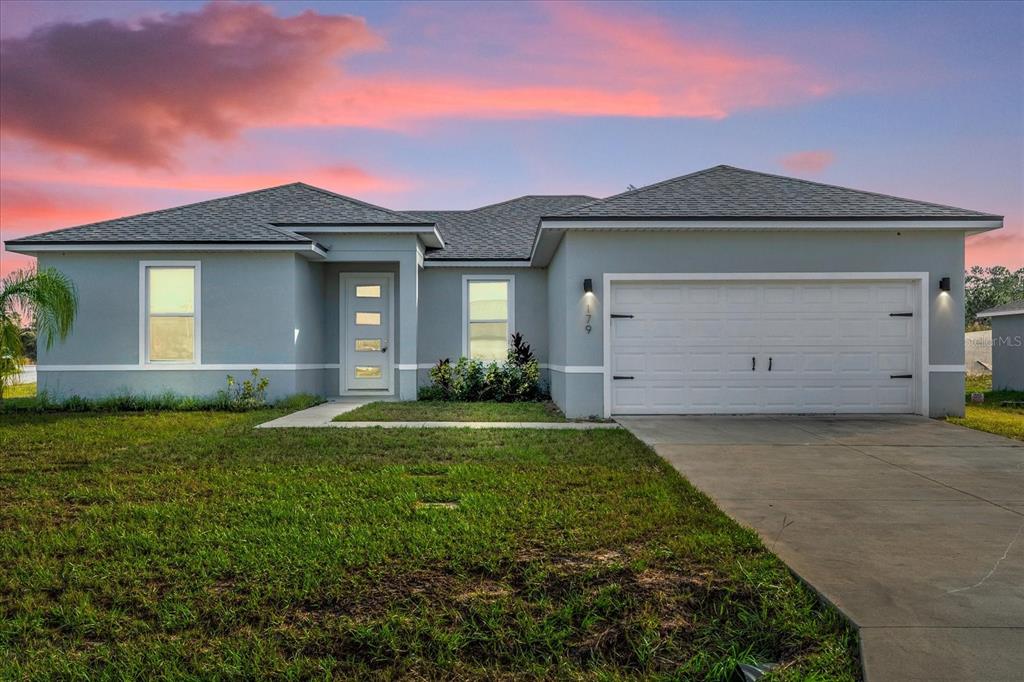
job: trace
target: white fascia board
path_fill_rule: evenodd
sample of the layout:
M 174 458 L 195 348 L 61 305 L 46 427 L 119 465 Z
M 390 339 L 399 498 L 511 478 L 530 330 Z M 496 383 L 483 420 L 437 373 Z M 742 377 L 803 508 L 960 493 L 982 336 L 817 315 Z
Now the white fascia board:
M 327 254 L 320 245 L 313 243 L 290 244 L 212 243 L 102 243 L 58 244 L 7 245 L 7 251 L 28 255 L 44 252 L 115 252 L 138 251 L 161 252 L 212 252 L 273 251 L 292 252 L 311 257 L 322 257 Z
M 647 220 L 639 218 L 619 220 L 567 220 L 547 219 L 542 222 L 540 229 L 621 230 L 802 230 L 814 231 L 839 229 L 846 230 L 961 230 L 984 231 L 998 229 L 1004 225 L 1002 219 L 966 220 L 919 219 L 909 220 L 845 220 L 841 219 L 781 220 L 768 219 L 760 220 L 703 220 L 699 219 L 669 220 Z
M 541 267 L 546 266 L 556 249 L 563 233 L 569 230 L 676 231 L 819 231 L 930 230 L 964 231 L 968 235 L 1003 228 L 1002 219 L 984 220 L 758 220 L 645 220 L 640 218 L 625 220 L 573 220 L 543 219 L 537 232 L 531 254 L 531 261 L 534 266 Z
M 298 234 L 314 233 L 321 234 L 415 234 L 421 239 L 425 246 L 433 248 L 444 248 L 445 245 L 440 233 L 435 225 L 400 225 L 376 225 L 368 224 L 364 225 L 279 225 Z
M 486 261 L 464 260 L 444 260 L 436 259 L 434 260 L 426 259 L 423 264 L 426 268 L 434 267 L 443 268 L 510 268 L 531 267 L 531 262 L 524 260 L 492 260 Z

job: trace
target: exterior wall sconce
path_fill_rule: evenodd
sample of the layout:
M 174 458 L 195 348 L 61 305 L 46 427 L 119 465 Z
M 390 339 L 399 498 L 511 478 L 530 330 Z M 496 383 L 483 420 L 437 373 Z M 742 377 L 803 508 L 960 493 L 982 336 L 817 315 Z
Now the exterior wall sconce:
M 947 292 L 951 291 L 951 284 L 950 277 L 942 277 L 939 282 L 939 287 L 940 291 Z
M 583 289 L 584 293 L 593 293 L 593 284 L 591 278 L 585 278 L 583 282 Z

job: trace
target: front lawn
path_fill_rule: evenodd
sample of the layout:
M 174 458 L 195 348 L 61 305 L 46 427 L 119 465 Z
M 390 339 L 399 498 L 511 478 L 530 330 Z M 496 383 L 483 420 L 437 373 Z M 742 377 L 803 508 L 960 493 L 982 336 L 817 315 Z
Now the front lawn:
M 1002 406 L 1002 402 L 1024 402 L 1024 392 L 1016 391 L 993 391 L 991 387 L 991 374 L 981 376 L 967 376 L 966 381 L 966 405 L 964 418 L 948 417 L 946 421 L 963 426 L 1000 435 L 1019 440 L 1024 440 L 1024 406 Z M 971 392 L 984 392 L 984 403 L 971 402 Z
M 652 677 L 726 680 L 738 660 L 783 662 L 782 679 L 856 679 L 856 637 L 836 613 L 822 606 L 750 532 L 734 523 L 626 431 L 252 429 L 284 411 L 267 410 L 244 414 L 218 412 L 104 413 L 8 413 L 0 419 L 0 679 L 71 678 L 494 678 Z
M 37 383 L 28 383 L 26 384 L 17 384 L 5 387 L 3 393 L 3 399 L 23 399 L 34 398 L 36 395 Z
M 503 422 L 565 422 L 566 420 L 556 405 L 550 402 L 520 402 L 512 403 L 478 402 L 416 401 L 398 402 L 373 402 L 336 417 L 333 421 L 428 421 Z

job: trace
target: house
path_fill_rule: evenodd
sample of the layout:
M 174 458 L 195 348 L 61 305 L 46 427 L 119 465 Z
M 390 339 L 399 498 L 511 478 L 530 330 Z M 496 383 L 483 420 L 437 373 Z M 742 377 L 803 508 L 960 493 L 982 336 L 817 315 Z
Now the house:
M 992 389 L 997 390 L 1009 390 L 1024 391 L 1024 300 L 1018 300 L 979 312 L 977 318 L 990 318 L 992 346 Z
M 7 248 L 64 271 L 78 285 L 81 308 L 68 342 L 39 352 L 39 389 L 65 395 L 97 396 L 116 392 L 208 394 L 223 386 L 225 374 L 261 367 L 275 396 L 303 391 L 327 395 L 377 395 L 413 399 L 433 362 L 462 355 L 499 361 L 513 329 L 522 332 L 537 352 L 553 398 L 570 416 L 663 413 L 879 413 L 962 414 L 964 385 L 964 237 L 1003 226 L 1000 216 L 729 167 L 718 166 L 603 199 L 581 196 L 529 196 L 463 211 L 395 211 L 298 183 L 7 241 Z

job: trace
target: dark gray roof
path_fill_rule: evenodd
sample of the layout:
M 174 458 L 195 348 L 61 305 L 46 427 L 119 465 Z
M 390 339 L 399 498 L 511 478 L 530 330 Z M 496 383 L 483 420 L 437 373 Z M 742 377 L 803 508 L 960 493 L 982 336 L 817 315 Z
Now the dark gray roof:
M 408 216 L 302 183 L 285 185 L 137 215 L 52 231 L 9 241 L 9 245 L 45 243 L 76 243 L 85 242 L 108 243 L 127 242 L 146 243 L 243 242 L 254 243 L 309 242 L 307 238 L 275 225 L 431 224 L 423 219 Z
M 969 210 L 741 169 L 724 164 L 661 182 L 545 216 L 560 219 L 623 219 L 636 218 L 659 219 L 814 219 L 997 219 L 1001 217 Z
M 986 317 L 995 314 L 997 315 L 1001 313 L 1011 313 L 1017 311 L 1024 311 L 1024 299 L 1021 299 L 987 309 L 976 314 L 977 317 Z
M 562 211 L 594 200 L 593 197 L 581 195 L 528 195 L 514 199 L 470 210 L 460 211 L 404 211 L 410 215 L 435 222 L 445 242 L 445 249 L 427 253 L 427 258 L 433 260 L 513 260 L 530 258 L 541 215 Z

